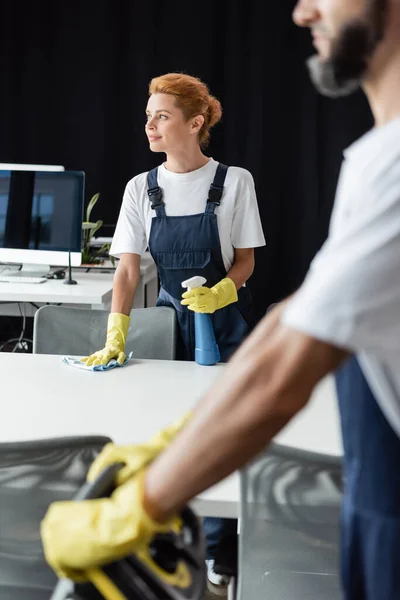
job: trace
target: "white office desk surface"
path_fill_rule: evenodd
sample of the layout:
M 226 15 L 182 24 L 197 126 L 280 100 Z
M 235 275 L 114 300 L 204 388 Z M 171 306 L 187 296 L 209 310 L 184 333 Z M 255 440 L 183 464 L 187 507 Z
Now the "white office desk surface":
M 202 367 L 192 362 L 146 360 L 132 360 L 126 367 L 106 372 L 86 372 L 61 363 L 60 356 L 0 353 L 0 374 L 2 414 L 0 421 L 0 441 L 19 441 L 72 435 L 107 434 L 116 444 L 128 444 L 142 442 L 189 410 L 222 372 L 225 366 Z M 331 378 L 326 378 L 316 389 L 308 406 L 276 437 L 274 441 L 305 450 L 327 453 L 338 456 L 342 454 L 336 399 Z M 197 497 L 193 504 L 200 515 L 236 517 L 239 510 L 239 479 L 237 472 Z
M 55 304 L 64 304 L 89 308 L 109 309 L 111 304 L 114 274 L 113 270 L 107 271 L 107 266 L 92 268 L 88 273 L 82 268 L 72 269 L 72 278 L 77 281 L 77 285 L 64 285 L 65 279 L 56 280 L 50 279 L 43 283 L 20 283 L 0 282 L 0 303 L 8 303 L 25 302 L 39 305 L 48 303 Z M 140 271 L 141 275 L 135 298 L 134 308 L 145 307 L 145 286 L 147 291 L 147 306 L 155 306 L 158 290 L 157 286 L 158 280 L 157 268 L 150 254 L 147 251 L 141 260 Z M 14 305 L 7 306 L 4 304 L 0 306 L 0 315 L 20 316 L 19 307 Z M 33 316 L 36 311 L 33 307 L 27 306 L 27 316 Z M 68 268 L 65 276 L 68 277 Z
M 309 402 L 303 410 L 295 416 L 281 432 L 274 438 L 274 442 L 294 448 L 308 451 L 321 453 L 340 458 L 343 454 L 343 448 L 338 407 L 335 385 L 333 376 L 328 376 L 323 379 L 314 390 Z
M 20 283 L 0 282 L 0 302 L 23 302 L 46 303 L 63 303 L 85 305 L 104 305 L 111 300 L 113 284 L 113 274 L 87 273 L 72 270 L 72 277 L 79 283 L 76 285 L 64 285 L 65 279 L 50 279 L 43 283 Z

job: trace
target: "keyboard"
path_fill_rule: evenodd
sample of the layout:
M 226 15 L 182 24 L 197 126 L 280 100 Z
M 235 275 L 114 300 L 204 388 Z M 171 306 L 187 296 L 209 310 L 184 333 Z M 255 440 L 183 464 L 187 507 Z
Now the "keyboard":
M 43 283 L 47 281 L 47 278 L 38 276 L 24 276 L 0 274 L 0 282 L 15 283 L 23 283 L 27 284 L 32 283 Z

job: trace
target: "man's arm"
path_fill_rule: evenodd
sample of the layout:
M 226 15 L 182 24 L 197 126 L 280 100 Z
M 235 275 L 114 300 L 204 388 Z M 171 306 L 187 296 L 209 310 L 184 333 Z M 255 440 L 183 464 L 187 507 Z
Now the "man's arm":
M 176 440 L 149 468 L 145 482 L 144 505 L 148 514 L 156 520 L 162 521 L 178 511 L 193 497 L 224 478 L 256 456 L 307 402 L 315 385 L 328 373 L 338 367 L 347 356 L 347 352 L 282 325 L 279 320 L 285 303 L 281 303 L 269 313 L 234 355 L 223 374 L 198 405 L 192 419 Z

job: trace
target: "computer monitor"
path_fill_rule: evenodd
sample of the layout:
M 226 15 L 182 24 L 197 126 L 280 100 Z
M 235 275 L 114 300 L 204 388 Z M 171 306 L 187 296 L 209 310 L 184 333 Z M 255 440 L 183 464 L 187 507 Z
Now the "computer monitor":
M 63 171 L 65 170 L 64 166 L 60 165 L 46 165 L 34 164 L 12 163 L 0 163 L 0 170 L 8 170 L 31 171 Z
M 71 266 L 81 265 L 82 228 L 85 174 L 81 171 L 61 171 L 57 172 L 45 171 L 0 170 L 0 262 L 22 264 L 22 271 L 47 273 L 51 265 L 68 266 L 70 252 Z

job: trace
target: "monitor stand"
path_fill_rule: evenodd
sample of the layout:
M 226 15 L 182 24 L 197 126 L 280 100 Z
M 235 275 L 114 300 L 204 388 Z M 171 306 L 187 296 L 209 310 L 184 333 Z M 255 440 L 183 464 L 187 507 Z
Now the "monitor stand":
M 50 271 L 50 265 L 46 265 L 23 263 L 21 269 L 13 271 L 7 272 L 7 276 L 12 276 L 14 275 L 20 277 L 45 277 Z

